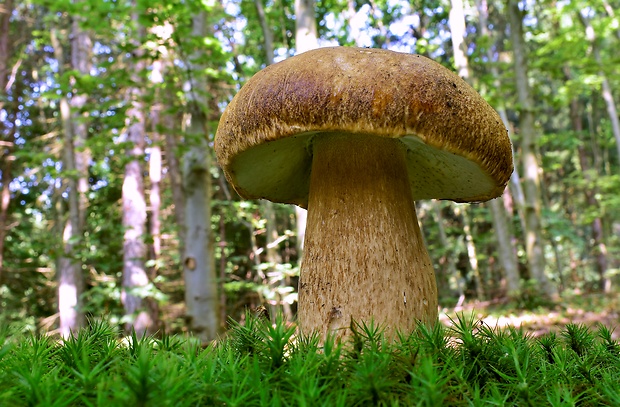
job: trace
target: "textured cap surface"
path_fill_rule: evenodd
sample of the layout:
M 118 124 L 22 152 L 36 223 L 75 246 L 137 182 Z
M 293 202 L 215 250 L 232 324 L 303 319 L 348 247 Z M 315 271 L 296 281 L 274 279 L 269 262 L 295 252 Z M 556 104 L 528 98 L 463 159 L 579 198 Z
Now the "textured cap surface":
M 310 51 L 265 68 L 250 79 L 232 100 L 221 118 L 215 141 L 217 159 L 234 188 L 245 198 L 260 198 L 306 206 L 312 158 L 312 141 L 315 136 L 328 137 L 330 133 L 371 134 L 379 137 L 398 138 L 408 147 L 408 170 L 414 199 L 448 199 L 461 202 L 482 201 L 500 196 L 513 172 L 511 143 L 500 117 L 486 101 L 464 81 L 448 69 L 425 57 L 377 49 L 334 47 Z

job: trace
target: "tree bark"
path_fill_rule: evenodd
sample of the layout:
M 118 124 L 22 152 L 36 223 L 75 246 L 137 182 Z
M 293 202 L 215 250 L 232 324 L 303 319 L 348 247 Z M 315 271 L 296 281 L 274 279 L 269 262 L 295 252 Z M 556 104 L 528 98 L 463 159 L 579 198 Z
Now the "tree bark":
M 68 217 L 64 217 L 61 211 L 57 222 L 64 225 L 62 229 L 63 255 L 59 257 L 57 265 L 59 330 L 60 334 L 63 338 L 68 338 L 71 333 L 83 325 L 84 319 L 82 310 L 81 297 L 84 287 L 81 264 L 78 260 L 75 250 L 81 239 L 81 228 L 78 183 L 76 175 L 77 169 L 75 159 L 75 132 L 71 107 L 67 95 L 62 95 L 59 102 L 60 114 L 64 139 L 62 163 L 66 180 L 61 184 L 68 189 Z M 54 29 L 50 34 L 55 56 L 61 72 L 64 70 L 65 60 L 63 49 L 58 34 L 58 30 Z
M 150 206 L 149 231 L 152 241 L 150 256 L 152 260 L 156 260 L 160 257 L 161 251 L 161 196 L 160 187 L 162 176 L 162 151 L 160 146 L 161 136 L 159 128 L 161 120 L 161 115 L 163 108 L 163 104 L 158 101 L 152 105 L 150 112 L 151 140 L 152 145 L 149 149 L 149 171 L 150 187 L 149 200 Z M 151 78 L 154 88 L 163 82 L 164 71 L 164 65 L 161 59 L 153 62 Z M 161 93 L 159 89 L 156 89 L 155 99 L 161 101 Z
M 186 237 L 185 224 L 185 198 L 183 188 L 183 179 L 180 161 L 177 156 L 178 150 L 176 135 L 178 133 L 175 125 L 173 116 L 166 114 L 164 120 L 166 129 L 165 136 L 165 155 L 172 192 L 172 198 L 174 205 L 175 220 L 177 225 L 179 240 L 179 252 L 182 258 L 185 251 L 185 241 Z
M 607 275 L 608 263 L 606 246 L 603 228 L 603 222 L 601 216 L 595 216 L 591 223 L 592 233 L 592 251 L 594 252 L 596 268 L 599 275 L 599 289 L 606 293 L 610 292 L 611 286 L 611 280 Z M 597 190 L 591 186 L 596 182 L 592 177 L 593 173 L 589 164 L 588 155 L 584 146 L 586 143 L 580 143 L 577 148 L 580 169 L 586 182 L 586 186 L 584 190 L 585 199 L 589 207 L 600 211 L 600 205 L 596 196 Z M 584 135 L 581 108 L 577 98 L 573 98 L 570 103 L 570 115 L 573 129 L 579 138 L 583 139 Z M 567 80 L 570 79 L 570 73 L 567 67 L 564 69 Z
M 513 236 L 508 221 L 503 203 L 503 197 L 491 201 L 488 205 L 492 216 L 493 228 L 498 246 L 499 261 L 506 277 L 507 289 L 508 293 L 516 294 L 519 290 L 519 278 L 516 252 L 513 247 Z M 456 69 L 460 76 L 473 86 L 473 80 L 467 56 L 467 48 L 465 40 L 466 26 L 462 0 L 451 0 L 452 6 L 449 16 L 453 50 Z M 476 253 L 474 243 L 467 240 L 467 244 L 470 261 L 474 275 L 477 279 L 477 294 L 482 300 L 483 289 L 477 268 L 477 263 L 471 256 Z M 481 33 L 486 34 L 486 18 L 480 18 Z M 464 210 L 463 219 L 467 220 L 467 215 Z
M 534 104 L 528 79 L 528 68 L 523 29 L 523 15 L 520 9 L 518 0 L 507 0 L 507 7 L 508 18 L 510 25 L 510 36 L 513 48 L 514 68 L 519 106 L 519 128 L 522 139 L 522 145 L 523 189 L 525 201 L 525 211 L 526 239 L 525 243 L 528 262 L 531 277 L 538 282 L 542 294 L 548 297 L 553 298 L 557 296 L 557 289 L 548 278 L 545 271 L 545 244 L 542 233 L 541 218 L 540 167 L 537 152 L 537 143 L 538 139 L 535 127 Z
M 315 10 L 315 0 L 295 0 L 295 18 L 296 30 L 295 34 L 296 52 L 297 54 L 305 52 L 313 49 L 318 48 L 318 37 Z
M 464 286 L 462 277 L 459 275 L 455 265 L 455 259 L 454 252 L 447 235 L 444 224 L 444 219 L 440 202 L 435 200 L 431 203 L 435 217 L 435 222 L 437 226 L 439 241 L 443 251 L 442 255 L 439 259 L 439 263 L 441 267 L 441 271 L 437 271 L 436 276 L 438 287 L 438 292 L 439 296 L 450 291 L 450 277 L 452 276 L 456 281 L 456 288 L 459 299 L 458 303 L 462 304 L 464 300 Z
M 1 175 L 0 182 L 2 188 L 0 192 L 0 285 L 2 285 L 4 265 L 4 248 L 7 230 L 8 212 L 11 197 L 9 187 L 12 177 L 11 164 L 14 159 L 13 152 L 14 145 L 12 139 L 13 131 L 6 134 L 1 126 L 0 129 L 0 157 L 2 157 L 0 168 Z M 4 8 L 0 9 L 0 110 L 4 109 L 4 102 L 7 98 L 8 91 L 7 87 L 9 70 L 8 69 L 8 63 L 11 59 L 10 34 L 10 19 L 13 9 L 13 0 L 6 0 L 4 4 Z
M 267 65 L 270 65 L 274 63 L 274 55 L 273 34 L 271 29 L 268 23 L 263 4 L 263 0 L 254 0 L 255 5 L 257 13 L 263 34 L 264 42 L 264 46 L 266 57 Z
M 149 279 L 145 264 L 147 250 L 144 238 L 146 231 L 146 216 L 147 212 L 142 164 L 144 158 L 146 119 L 143 90 L 140 86 L 141 80 L 139 75 L 145 69 L 145 65 L 139 43 L 135 43 L 136 51 L 131 66 L 134 82 L 137 86 L 129 89 L 128 95 L 129 105 L 126 115 L 128 149 L 127 154 L 130 160 L 125 167 L 122 194 L 124 239 L 123 244 L 123 289 L 121 298 L 123 303 L 127 320 L 126 330 L 134 330 L 139 334 L 151 334 L 155 328 L 157 317 L 149 306 L 146 291 L 149 285 Z M 132 19 L 136 29 L 135 39 L 140 39 L 142 29 L 138 22 L 138 14 L 134 11 Z
M 613 94 L 611 85 L 609 80 L 602 68 L 603 64 L 595 32 L 588 18 L 584 17 L 579 11 L 578 16 L 586 31 L 586 37 L 591 45 L 591 54 L 600 68 L 598 75 L 602 78 L 601 85 L 602 97 L 604 99 L 612 129 L 612 133 L 616 142 L 618 157 L 620 157 L 620 121 Z
M 449 21 L 451 36 L 452 46 L 457 73 L 471 85 L 472 81 L 467 55 L 467 48 L 465 40 L 466 24 L 462 0 L 451 0 L 451 8 L 449 14 Z
M 492 200 L 488 203 L 492 217 L 494 231 L 497 238 L 499 261 L 505 277 L 506 287 L 506 292 L 510 298 L 519 294 L 521 288 L 517 253 L 514 234 L 510 219 L 512 212 L 506 209 L 505 199 L 509 197 L 510 191 L 508 188 L 500 198 Z M 488 13 L 487 4 L 486 0 L 478 0 L 477 5 L 479 16 L 479 29 L 482 36 L 488 35 L 487 21 Z M 496 108 L 511 137 L 510 127 L 504 106 L 500 104 Z M 517 195 L 521 196 L 521 186 L 517 171 L 514 171 L 511 177 L 511 186 L 517 190 Z M 500 84 L 498 79 L 500 76 L 498 70 L 493 65 L 490 72 L 495 79 L 495 87 L 499 90 Z M 489 61 L 495 61 L 491 48 L 487 48 L 487 56 Z M 523 203 L 520 199 L 519 203 Z
M 88 202 L 88 192 L 90 188 L 88 178 L 88 169 L 91 159 L 91 154 L 89 150 L 86 146 L 88 135 L 88 112 L 82 112 L 88 98 L 87 94 L 77 89 L 70 101 L 71 105 L 74 140 L 74 152 L 75 167 L 77 171 L 77 185 L 79 213 L 79 231 L 80 235 L 84 232 Z M 89 33 L 83 30 L 80 26 L 80 21 L 76 16 L 72 24 L 71 47 L 71 63 L 72 69 L 76 70 L 80 75 L 89 76 L 92 65 L 91 57 L 92 49 L 92 42 Z
M 191 88 L 189 105 L 190 121 L 187 137 L 192 141 L 184 158 L 183 175 L 184 180 L 186 232 L 184 262 L 185 296 L 189 326 L 193 333 L 205 343 L 216 338 L 220 328 L 219 313 L 220 301 L 217 290 L 211 222 L 211 197 L 210 150 L 208 143 L 208 131 L 207 118 L 204 109 L 207 105 L 201 96 L 207 87 L 194 78 L 190 83 Z M 193 18 L 193 36 L 206 37 L 206 13 L 202 12 Z M 191 72 L 200 72 L 195 65 Z

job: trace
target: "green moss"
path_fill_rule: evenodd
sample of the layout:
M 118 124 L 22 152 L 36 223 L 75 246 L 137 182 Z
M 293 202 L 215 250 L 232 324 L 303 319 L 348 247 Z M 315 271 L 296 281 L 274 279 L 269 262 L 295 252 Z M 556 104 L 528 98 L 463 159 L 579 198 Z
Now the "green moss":
M 358 325 L 349 344 L 335 344 L 330 340 L 321 345 L 318 337 L 295 337 L 295 328 L 280 321 L 274 325 L 265 320 L 248 317 L 246 324 L 233 323 L 226 337 L 206 347 L 189 337 L 165 336 L 161 339 L 132 337 L 122 339 L 107 323 L 93 323 L 69 340 L 58 342 L 46 337 L 15 335 L 8 329 L 0 329 L 0 405 L 23 406 L 106 406 L 114 405 L 165 406 L 454 406 L 486 405 L 551 406 L 577 405 L 584 406 L 619 405 L 620 347 L 606 327 L 592 330 L 582 325 L 568 325 L 559 333 L 536 338 L 518 329 L 493 329 L 470 316 L 459 315 L 448 329 L 439 324 L 432 328 L 421 326 L 413 333 L 388 343 L 377 326 Z

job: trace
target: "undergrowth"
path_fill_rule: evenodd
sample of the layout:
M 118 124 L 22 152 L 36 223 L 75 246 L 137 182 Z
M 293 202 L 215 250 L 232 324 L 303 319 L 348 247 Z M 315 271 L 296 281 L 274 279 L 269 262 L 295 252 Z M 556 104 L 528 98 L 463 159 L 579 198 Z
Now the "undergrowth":
M 165 336 L 160 339 L 133 336 L 122 340 L 114 329 L 104 322 L 95 322 L 68 340 L 59 342 L 46 337 L 13 335 L 8 327 L 0 329 L 0 406 L 15 406 L 395 406 L 620 406 L 620 347 L 606 327 L 591 330 L 582 325 L 567 325 L 560 333 L 534 338 L 516 328 L 500 330 L 484 325 L 470 316 L 459 315 L 448 329 L 438 323 L 432 329 L 421 325 L 413 334 L 388 341 L 374 325 L 355 325 L 351 340 L 342 346 L 329 339 L 321 345 L 318 336 L 295 337 L 295 328 L 280 321 L 273 325 L 264 320 L 248 318 L 245 324 L 231 322 L 230 332 L 219 341 L 204 348 L 192 338 Z

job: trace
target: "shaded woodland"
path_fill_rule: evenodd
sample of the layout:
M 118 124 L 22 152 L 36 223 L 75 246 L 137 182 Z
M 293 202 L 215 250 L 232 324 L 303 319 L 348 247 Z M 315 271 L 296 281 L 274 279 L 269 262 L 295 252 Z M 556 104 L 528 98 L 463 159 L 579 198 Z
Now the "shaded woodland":
M 563 295 L 589 293 L 618 294 L 620 264 L 620 121 L 617 109 L 620 92 L 620 20 L 618 0 L 573 1 L 413 0 L 238 0 L 174 1 L 6 0 L 0 8 L 0 320 L 21 323 L 26 330 L 67 334 L 101 316 L 116 324 L 142 331 L 191 332 L 208 341 L 224 330 L 227 318 L 241 319 L 245 309 L 264 307 L 272 317 L 281 312 L 289 321 L 295 319 L 299 266 L 303 251 L 305 212 L 295 206 L 242 200 L 228 184 L 214 158 L 213 143 L 220 115 L 240 87 L 256 72 L 270 64 L 317 47 L 340 45 L 383 48 L 428 56 L 461 75 L 499 112 L 513 142 L 515 171 L 502 197 L 484 204 L 465 205 L 444 201 L 416 202 L 422 230 L 436 272 L 440 307 L 451 308 L 475 301 L 506 302 L 525 308 L 562 300 Z

